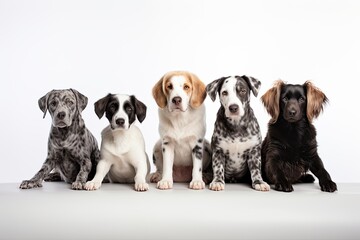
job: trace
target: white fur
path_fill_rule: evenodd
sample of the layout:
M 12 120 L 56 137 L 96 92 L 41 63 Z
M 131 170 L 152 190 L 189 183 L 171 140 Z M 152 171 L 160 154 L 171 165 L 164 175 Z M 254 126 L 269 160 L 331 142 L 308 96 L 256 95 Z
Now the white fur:
M 125 118 L 125 128 L 117 128 L 113 130 L 110 126 L 106 127 L 102 132 L 101 155 L 101 159 L 97 165 L 96 174 L 94 178 L 86 183 L 85 188 L 87 190 L 94 190 L 99 189 L 103 180 L 108 173 L 108 179 L 112 182 L 125 183 L 130 183 L 135 182 L 135 190 L 140 191 L 145 191 L 149 188 L 146 182 L 146 178 L 149 173 L 149 162 L 145 150 L 145 144 L 143 136 L 138 127 L 133 124 L 129 125 L 129 120 L 127 114 L 122 109 L 123 101 L 128 100 L 128 96 L 117 95 L 121 106 L 111 121 L 114 121 L 118 118 Z
M 171 85 L 172 83 L 173 89 L 169 91 L 168 102 L 168 108 L 170 112 L 176 111 L 180 111 L 184 112 L 188 109 L 189 105 L 190 95 L 189 97 L 183 89 L 186 81 L 186 80 L 184 76 L 172 76 L 170 80 Z M 182 101 L 180 105 L 180 109 L 177 109 L 177 108 L 173 102 L 172 104 L 172 99 L 175 97 L 179 97 L 183 100 Z
M 236 121 L 239 121 L 244 115 L 244 108 L 243 104 L 240 100 L 237 95 L 236 86 L 237 80 L 235 77 L 231 77 L 227 79 L 226 79 L 221 88 L 220 93 L 220 100 L 225 109 L 225 115 L 230 118 L 231 118 Z M 233 104 L 235 104 L 239 106 L 239 110 L 238 114 L 234 114 L 229 111 L 229 106 Z M 225 91 L 229 92 L 227 96 L 224 96 L 222 93 Z

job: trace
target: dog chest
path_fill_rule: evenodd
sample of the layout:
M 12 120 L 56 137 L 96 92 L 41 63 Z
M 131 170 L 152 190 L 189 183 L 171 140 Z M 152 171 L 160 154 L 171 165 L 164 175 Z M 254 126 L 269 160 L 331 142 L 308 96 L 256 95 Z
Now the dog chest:
M 234 139 L 228 138 L 224 138 L 220 140 L 218 144 L 225 154 L 226 154 L 232 159 L 237 158 L 241 158 L 246 151 L 248 151 L 255 146 L 259 144 L 259 140 L 257 136 L 253 136 L 244 139 L 240 138 Z

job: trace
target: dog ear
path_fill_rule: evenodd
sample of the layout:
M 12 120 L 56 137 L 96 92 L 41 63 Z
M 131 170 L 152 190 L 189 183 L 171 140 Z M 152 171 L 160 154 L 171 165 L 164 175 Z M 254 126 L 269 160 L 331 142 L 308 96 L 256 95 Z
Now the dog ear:
M 168 76 L 165 74 L 155 85 L 152 90 L 152 94 L 157 104 L 160 108 L 164 108 L 167 104 L 167 99 L 165 95 L 164 88 L 164 83 Z
M 105 112 L 106 108 L 107 105 L 109 100 L 112 95 L 109 93 L 108 95 L 100 99 L 96 102 L 94 104 L 95 112 L 99 119 L 101 119 Z
M 307 95 L 307 117 L 310 122 L 314 119 L 318 117 L 323 110 L 324 105 L 328 102 L 328 98 L 326 96 L 321 90 L 314 86 L 312 82 L 308 81 L 306 81 L 303 86 L 305 87 Z
M 206 87 L 205 85 L 195 74 L 189 73 L 189 77 L 192 84 L 192 93 L 190 101 L 190 105 L 192 108 L 196 108 L 200 106 L 204 101 L 206 97 Z
M 73 93 L 75 95 L 76 101 L 76 106 L 79 112 L 82 112 L 86 107 L 88 102 L 88 98 L 76 90 L 74 89 L 70 89 Z
M 147 108 L 145 104 L 140 101 L 133 95 L 130 96 L 132 104 L 135 106 L 135 111 L 137 118 L 140 123 L 142 123 L 146 116 L 146 112 Z
M 227 77 L 222 77 L 222 78 L 215 80 L 207 85 L 206 87 L 206 91 L 209 96 L 213 102 L 214 101 L 215 101 L 217 93 L 218 93 L 225 79 L 229 78 Z
M 285 84 L 282 80 L 279 80 L 274 83 L 273 87 L 268 90 L 261 98 L 261 100 L 265 107 L 268 113 L 271 115 L 272 119 L 270 120 L 270 124 L 274 124 L 277 120 L 280 112 L 280 101 L 279 103 L 282 86 Z
M 48 108 L 48 100 L 50 95 L 52 94 L 53 90 L 49 92 L 38 100 L 38 103 L 39 107 L 43 113 L 44 113 L 43 118 L 45 118 Z
M 261 82 L 257 79 L 252 77 L 249 77 L 245 75 L 241 76 L 241 78 L 243 78 L 247 83 L 253 93 L 255 97 L 257 97 L 259 90 L 261 86 Z

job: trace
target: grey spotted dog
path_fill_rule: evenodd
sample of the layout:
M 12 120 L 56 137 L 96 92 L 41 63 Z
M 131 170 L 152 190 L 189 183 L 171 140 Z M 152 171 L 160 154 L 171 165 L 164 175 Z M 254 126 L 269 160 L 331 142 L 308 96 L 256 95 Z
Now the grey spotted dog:
M 29 180 L 24 180 L 19 187 L 22 189 L 29 189 L 37 187 L 42 187 L 42 181 L 57 181 L 64 180 L 65 182 L 72 183 L 72 189 L 79 190 L 83 189 L 88 178 L 92 178 L 95 173 L 96 166 L 100 159 L 100 153 L 96 139 L 86 127 L 84 121 L 81 116 L 81 112 L 85 109 L 88 101 L 87 97 L 73 89 L 68 89 L 64 90 L 53 90 L 49 92 L 44 96 L 39 99 L 38 104 L 45 116 L 48 110 L 52 118 L 52 123 L 48 143 L 48 152 L 47 157 L 40 170 L 36 173 L 34 177 Z
M 270 191 L 269 185 L 263 181 L 261 174 L 261 143 L 262 139 L 260 129 L 256 118 L 250 105 L 250 90 L 257 97 L 261 82 L 254 78 L 245 76 L 231 76 L 218 79 L 207 85 L 206 90 L 212 101 L 215 101 L 217 93 L 219 95 L 221 106 L 218 111 L 211 143 L 212 153 L 212 162 L 214 177 L 209 187 L 212 190 L 219 191 L 225 189 L 225 182 L 252 182 L 252 186 L 255 190 L 262 191 Z

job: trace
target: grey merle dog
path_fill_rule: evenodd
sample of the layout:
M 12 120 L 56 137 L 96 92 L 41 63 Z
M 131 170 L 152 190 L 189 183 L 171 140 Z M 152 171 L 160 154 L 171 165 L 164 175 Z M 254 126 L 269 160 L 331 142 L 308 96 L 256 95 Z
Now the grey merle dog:
M 225 182 L 251 182 L 253 188 L 259 191 L 270 191 L 269 185 L 263 181 L 261 174 L 261 143 L 262 139 L 259 126 L 256 118 L 250 105 L 250 91 L 257 97 L 261 82 L 254 78 L 245 76 L 231 76 L 218 79 L 207 85 L 206 90 L 212 101 L 215 101 L 217 93 L 219 95 L 221 106 L 218 111 L 211 143 L 212 151 L 212 163 L 214 176 L 213 180 L 210 184 L 209 189 L 217 191 L 224 190 L 225 186 Z
M 64 180 L 65 182 L 72 183 L 72 189 L 79 190 L 83 189 L 87 179 L 94 176 L 96 165 L 100 158 L 100 153 L 96 139 L 85 126 L 84 121 L 81 116 L 81 112 L 86 108 L 88 98 L 72 88 L 66 90 L 53 90 L 49 92 L 38 101 L 39 106 L 45 116 L 48 110 L 52 118 L 52 124 L 48 141 L 48 152 L 47 157 L 40 170 L 36 173 L 34 177 L 21 183 L 20 188 L 24 189 L 28 189 L 36 187 L 42 187 L 42 181 L 57 181 Z

